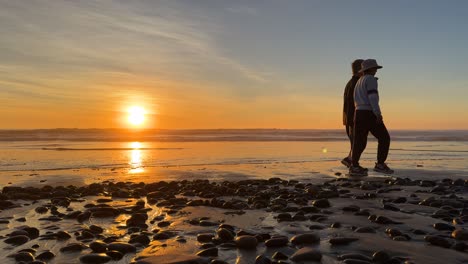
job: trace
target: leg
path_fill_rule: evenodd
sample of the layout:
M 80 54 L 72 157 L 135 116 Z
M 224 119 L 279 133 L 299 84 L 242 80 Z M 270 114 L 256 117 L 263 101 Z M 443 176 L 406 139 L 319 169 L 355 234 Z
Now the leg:
M 376 123 L 371 127 L 370 131 L 374 137 L 378 138 L 378 142 L 377 163 L 379 164 L 384 164 L 388 156 L 390 143 L 390 136 L 388 132 L 384 123 Z
M 348 158 L 351 158 L 352 154 L 353 138 L 353 126 L 351 125 L 347 125 L 346 128 L 346 132 L 350 142 L 350 150 L 348 156 Z
M 360 157 L 365 148 L 366 148 L 369 129 L 369 123 L 368 118 L 366 114 L 367 111 L 356 111 L 355 118 L 353 138 L 352 151 L 352 163 L 354 167 L 359 166 Z

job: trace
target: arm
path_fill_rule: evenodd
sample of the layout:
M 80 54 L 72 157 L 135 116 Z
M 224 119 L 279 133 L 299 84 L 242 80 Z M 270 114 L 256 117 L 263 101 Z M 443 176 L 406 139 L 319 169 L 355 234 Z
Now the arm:
M 374 113 L 377 117 L 379 119 L 381 119 L 381 115 L 382 116 L 379 104 L 379 99 L 378 88 L 377 79 L 375 78 L 369 78 L 368 82 L 366 86 L 367 90 L 367 94 Z

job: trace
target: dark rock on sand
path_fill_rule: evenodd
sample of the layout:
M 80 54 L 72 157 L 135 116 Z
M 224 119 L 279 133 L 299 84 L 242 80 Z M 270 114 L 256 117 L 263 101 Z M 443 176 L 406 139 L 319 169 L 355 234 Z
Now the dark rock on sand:
M 124 254 L 121 253 L 121 252 L 113 250 L 114 251 L 109 251 L 105 252 L 106 255 L 110 257 L 111 257 L 112 260 L 119 260 L 123 258 Z
M 455 230 L 455 227 L 449 224 L 443 223 L 436 223 L 433 225 L 434 229 L 441 231 L 448 230 L 446 231 L 451 231 Z
M 452 235 L 452 237 L 458 240 L 468 240 L 468 230 L 462 229 L 456 229 L 458 230 L 454 230 L 451 235 Z
M 350 260 L 348 259 L 360 260 L 368 262 L 372 262 L 372 259 L 369 257 L 362 254 L 356 253 L 346 253 L 348 254 L 343 254 L 338 256 L 338 260 Z
M 331 206 L 329 200 L 327 199 L 319 199 L 312 202 L 313 207 L 314 206 L 320 208 L 327 208 Z
M 214 235 L 213 234 L 205 233 L 201 233 L 203 234 L 198 234 L 197 237 L 197 241 L 201 243 L 204 243 L 211 242 L 214 237 Z
M 305 261 L 320 261 L 322 257 L 322 253 L 318 250 L 314 248 L 306 247 L 305 247 L 296 251 L 290 258 L 292 260 L 296 262 Z
M 67 246 L 61 248 L 60 251 L 61 252 L 78 252 L 83 250 L 87 248 L 87 246 L 82 243 L 73 243 L 66 245 Z
M 32 262 L 34 260 L 34 256 L 30 253 L 28 252 L 20 252 L 16 254 L 15 255 L 14 257 L 17 262 L 23 261 L 26 262 Z
M 291 238 L 290 242 L 295 245 L 306 244 L 313 244 L 318 243 L 320 242 L 320 238 L 317 234 L 313 233 L 306 233 L 304 234 L 300 234 L 295 236 Z
M 230 241 L 234 239 L 234 235 L 233 232 L 225 228 L 221 228 L 217 230 L 217 235 L 221 240 L 226 241 Z
M 16 235 L 18 236 L 13 236 L 8 238 L 4 240 L 5 243 L 15 245 L 21 245 L 29 241 L 30 240 L 28 236 L 22 235 Z
M 378 263 L 387 263 L 388 259 L 389 261 L 391 257 L 390 256 L 387 252 L 383 251 L 378 251 L 374 253 L 372 257 L 372 261 Z
M 247 249 L 255 249 L 257 246 L 258 242 L 255 236 L 248 235 L 244 235 L 242 236 L 238 236 L 235 240 L 236 244 L 238 248 Z
M 263 255 L 260 255 L 256 257 L 255 264 L 270 264 L 272 263 L 270 259 Z
M 430 235 L 428 235 L 424 237 L 425 241 L 426 241 L 433 245 L 441 247 L 447 248 L 451 247 L 452 243 L 446 239 L 442 237 L 438 236 Z
M 135 243 L 139 243 L 143 245 L 148 245 L 150 242 L 150 240 L 147 235 L 141 234 L 131 238 L 129 241 L 129 243 L 133 244 Z
M 212 247 L 212 248 L 205 249 L 201 251 L 200 251 L 196 254 L 197 256 L 208 257 L 214 257 L 218 256 L 218 249 L 216 247 Z
M 281 252 L 277 251 L 278 252 L 275 252 L 272 256 L 273 259 L 280 260 L 285 260 L 289 258 L 288 256 Z
M 372 227 L 360 227 L 354 230 L 354 231 L 358 233 L 376 233 L 376 230 Z
M 268 247 L 281 247 L 286 246 L 289 242 L 288 238 L 285 236 L 278 236 L 276 237 L 272 237 L 272 238 L 265 241 L 265 246 Z
M 43 260 L 43 261 L 47 261 L 53 259 L 55 256 L 55 254 L 50 251 L 45 251 L 36 256 L 36 259 Z
M 367 261 L 355 259 L 347 259 L 342 262 L 340 263 L 345 264 L 370 264 L 372 263 Z
M 107 244 L 99 241 L 95 241 L 91 243 L 90 242 L 89 246 L 93 252 L 98 253 L 104 253 L 107 249 Z
M 80 259 L 81 263 L 90 264 L 97 264 L 109 262 L 111 259 L 112 258 L 105 254 L 95 253 L 91 253 L 80 257 Z
M 108 250 L 113 251 L 113 250 L 118 251 L 124 254 L 136 252 L 136 247 L 130 244 L 121 242 L 114 242 L 109 244 L 108 245 Z

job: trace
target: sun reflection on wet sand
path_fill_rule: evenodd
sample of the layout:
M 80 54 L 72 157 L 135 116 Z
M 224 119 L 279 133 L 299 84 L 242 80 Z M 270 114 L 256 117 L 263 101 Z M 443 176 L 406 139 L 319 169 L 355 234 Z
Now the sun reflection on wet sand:
M 130 144 L 132 149 L 130 153 L 130 161 L 129 163 L 131 167 L 129 171 L 129 173 L 135 174 L 136 173 L 140 173 L 144 172 L 144 169 L 142 165 L 142 152 L 140 149 L 143 145 L 139 142 L 133 142 Z

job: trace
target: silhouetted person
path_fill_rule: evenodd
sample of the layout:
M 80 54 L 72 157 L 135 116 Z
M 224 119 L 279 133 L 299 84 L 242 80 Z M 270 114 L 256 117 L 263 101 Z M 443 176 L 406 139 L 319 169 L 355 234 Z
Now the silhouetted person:
M 354 96 L 355 108 L 353 145 L 352 150 L 352 165 L 349 171 L 351 175 L 367 175 L 367 170 L 359 165 L 359 162 L 362 152 L 366 149 L 368 133 L 371 132 L 373 136 L 378 139 L 378 147 L 377 160 L 374 171 L 390 174 L 394 172 L 385 163 L 388 155 L 390 143 L 390 137 L 383 120 L 379 104 L 379 99 L 377 79 L 375 75 L 380 67 L 374 59 L 367 59 L 362 62 L 362 66 L 360 71 L 362 75 L 359 79 L 355 87 Z
M 346 85 L 344 92 L 343 121 L 343 125 L 345 126 L 346 132 L 350 142 L 350 150 L 348 156 L 344 158 L 341 162 L 344 165 L 349 168 L 351 165 L 352 148 L 353 140 L 354 113 L 355 112 L 354 97 L 354 92 L 355 86 L 360 77 L 360 73 L 361 65 L 363 61 L 362 59 L 357 59 L 352 62 L 351 66 L 353 75 Z

